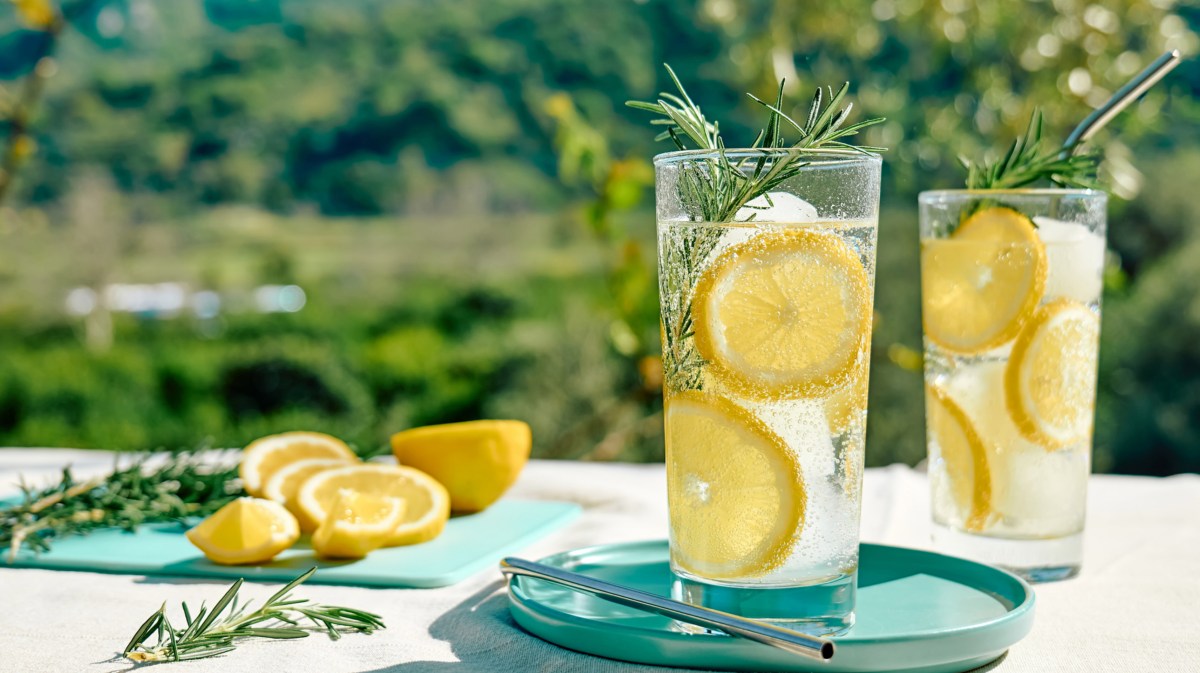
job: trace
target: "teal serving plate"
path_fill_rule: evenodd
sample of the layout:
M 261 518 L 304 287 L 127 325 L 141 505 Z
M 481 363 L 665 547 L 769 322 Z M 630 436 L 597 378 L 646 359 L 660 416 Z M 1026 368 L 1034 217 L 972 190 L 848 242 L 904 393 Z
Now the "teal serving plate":
M 532 634 L 557 645 L 596 656 L 644 664 L 718 670 L 841 673 L 895 672 L 900 673 L 959 673 L 996 661 L 1032 629 L 1035 594 L 1026 582 L 1011 573 L 979 563 L 923 551 L 864 543 L 860 549 L 856 624 L 847 634 L 835 638 L 836 654 L 830 661 L 811 660 L 757 643 L 720 634 L 684 632 L 670 619 L 615 604 L 538 579 L 516 576 L 509 579 L 510 610 L 517 623 Z M 541 559 L 542 563 L 668 597 L 671 583 L 666 540 L 588 547 Z

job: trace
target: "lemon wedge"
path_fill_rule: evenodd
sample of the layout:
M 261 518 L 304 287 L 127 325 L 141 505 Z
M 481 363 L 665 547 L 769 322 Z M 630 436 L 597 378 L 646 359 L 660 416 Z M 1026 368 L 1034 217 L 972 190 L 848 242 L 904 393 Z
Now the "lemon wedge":
M 269 561 L 280 552 L 289 547 L 299 538 L 300 531 L 295 517 L 277 502 L 250 497 L 243 497 L 230 502 L 186 532 L 186 538 L 202 551 L 207 558 L 215 563 L 226 565 L 262 563 Z
M 259 438 L 245 448 L 238 469 L 245 491 L 252 496 L 262 496 L 264 485 L 276 471 L 295 461 L 313 458 L 326 458 L 357 462 L 358 458 L 344 442 L 329 435 L 313 432 L 288 432 Z
M 445 486 L 450 496 L 452 510 L 460 512 L 479 512 L 494 503 L 515 481 L 528 460 L 531 449 L 531 431 L 527 423 L 514 420 L 480 420 L 415 428 L 397 433 L 390 438 L 393 451 L 399 464 L 414 467 L 428 474 Z
M 960 353 L 979 353 L 1003 345 L 1016 337 L 1041 300 L 1046 282 L 1047 268 L 1045 248 L 1029 218 L 1007 207 L 991 207 L 973 214 L 947 238 L 928 240 L 922 243 L 921 257 L 922 279 L 922 317 L 926 336 L 942 347 Z
M 806 494 L 798 461 L 778 435 L 743 408 L 726 399 L 694 390 L 670 395 L 666 403 L 666 455 L 672 558 L 682 569 L 702 577 L 722 579 L 750 578 L 770 572 L 785 561 L 794 539 L 800 535 L 804 523 Z
M 311 519 L 320 525 L 328 518 L 341 489 L 404 500 L 405 506 L 402 519 L 386 542 L 386 546 L 408 545 L 432 540 L 442 532 L 449 517 L 450 509 L 450 498 L 445 488 L 429 475 L 415 468 L 383 464 L 365 463 L 336 468 L 319 472 L 308 479 L 301 486 L 296 498 L 299 505 Z
M 296 497 L 300 487 L 309 477 L 322 471 L 355 463 L 341 459 L 321 458 L 310 458 L 296 461 L 286 465 L 273 473 L 263 486 L 263 496 L 284 505 L 296 518 L 303 532 L 312 532 L 318 526 L 296 502 Z
M 340 488 L 329 509 L 328 515 L 312 536 L 311 542 L 314 550 L 321 556 L 331 558 L 361 558 L 386 544 L 404 519 L 405 502 L 399 498 L 387 497 Z
M 872 289 L 859 257 L 836 235 L 807 228 L 761 234 L 728 249 L 707 268 L 697 283 L 692 303 L 695 320 L 695 344 L 700 354 L 711 363 L 712 373 L 738 395 L 758 399 L 820 395 L 850 379 L 865 356 L 870 337 Z
M 1060 299 L 1044 306 L 1037 313 L 1015 343 L 1005 373 L 1005 398 L 1007 409 L 1022 435 L 1048 449 L 1059 449 L 1087 440 L 1092 432 L 1097 375 L 1097 344 L 1099 337 L 1099 318 L 1085 305 L 1069 299 Z
M 948 486 L 957 512 L 961 513 L 965 530 L 977 532 L 983 529 L 992 515 L 992 483 L 987 447 L 964 410 L 940 388 L 930 385 L 927 389 L 926 401 L 929 432 L 944 465 L 944 478 L 950 482 Z

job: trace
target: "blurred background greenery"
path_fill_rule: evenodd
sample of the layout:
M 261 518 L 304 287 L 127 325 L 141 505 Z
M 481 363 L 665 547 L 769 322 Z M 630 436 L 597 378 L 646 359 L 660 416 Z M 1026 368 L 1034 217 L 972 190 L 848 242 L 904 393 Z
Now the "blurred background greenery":
M 538 457 L 653 461 L 662 457 L 651 157 L 658 150 L 644 116 L 621 105 L 665 88 L 662 61 L 671 62 L 728 139 L 749 143 L 757 115 L 744 93 L 769 94 L 783 77 L 794 102 L 804 106 L 814 86 L 851 80 L 859 114 L 888 117 L 863 142 L 894 148 L 886 155 L 867 453 L 868 464 L 914 463 L 924 456 L 915 197 L 918 190 L 958 186 L 964 177 L 955 157 L 995 151 L 1040 105 L 1051 137 L 1060 137 L 1131 75 L 1169 47 L 1196 54 L 1200 9 L 1170 0 L 939 0 L 703 0 L 461 0 L 453 3 L 412 0 L 8 0 L 0 13 L 0 118 L 4 118 L 0 219 L 0 445 L 146 449 L 203 445 L 236 446 L 266 432 L 304 428 L 333 432 L 370 451 L 405 426 L 490 416 L 522 418 L 533 424 Z M 1200 470 L 1200 204 L 1190 192 L 1200 175 L 1200 67 L 1191 59 L 1097 138 L 1112 193 L 1096 441 L 1097 470 L 1155 474 Z

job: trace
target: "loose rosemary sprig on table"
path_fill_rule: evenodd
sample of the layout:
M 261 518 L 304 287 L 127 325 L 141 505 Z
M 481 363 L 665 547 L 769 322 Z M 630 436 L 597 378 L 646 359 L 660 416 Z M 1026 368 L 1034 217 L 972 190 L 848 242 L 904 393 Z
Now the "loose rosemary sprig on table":
M 1067 145 L 1060 148 L 1042 148 L 1043 120 L 1040 110 L 1034 110 L 1024 134 L 1016 138 L 1003 158 L 999 161 L 974 163 L 960 156 L 960 160 L 967 172 L 966 183 L 967 189 L 1014 189 L 1042 182 L 1048 182 L 1059 187 L 1098 188 L 1097 172 L 1101 159 L 1099 153 L 1092 151 L 1076 153 L 1077 145 Z
M 204 517 L 242 494 L 235 464 L 219 465 L 202 459 L 194 452 L 181 452 L 167 457 L 161 464 L 153 465 L 148 454 L 139 455 L 123 468 L 117 464 L 109 475 L 79 482 L 69 467 L 64 469 L 58 483 L 39 490 L 22 483 L 23 498 L 20 503 L 0 508 L 0 549 L 8 546 L 7 559 L 12 562 L 23 545 L 37 552 L 48 551 L 54 538 L 74 534 L 84 534 L 97 528 L 118 527 L 131 531 L 139 524 L 176 521 L 188 517 Z
M 157 663 L 214 657 L 235 650 L 239 641 L 248 638 L 290 639 L 307 637 L 313 630 L 324 630 L 333 641 L 339 639 L 343 632 L 359 632 L 369 634 L 385 627 L 380 615 L 351 608 L 324 605 L 290 597 L 290 592 L 317 572 L 315 567 L 295 579 L 266 600 L 261 607 L 250 611 L 251 602 L 239 603 L 239 592 L 245 580 L 238 579 L 209 611 L 203 604 L 193 617 L 186 603 L 182 604 L 186 627 L 176 628 L 165 615 L 165 603 L 142 624 L 120 654 L 124 657 L 137 663 Z M 153 645 L 146 644 L 152 635 L 157 636 Z
M 798 174 L 808 162 L 802 150 L 839 149 L 863 153 L 881 152 L 885 148 L 853 145 L 844 140 L 885 119 L 871 119 L 844 126 L 854 105 L 843 104 L 850 85 L 845 82 L 836 93 L 829 87 L 827 105 L 824 90 L 818 87 L 803 125 L 783 111 L 784 84 L 782 80 L 773 105 L 748 93 L 749 97 L 768 111 L 768 122 L 750 145 L 750 149 L 797 150 L 770 155 L 752 154 L 730 157 L 718 122 L 708 120 L 699 106 L 693 101 L 669 64 L 665 67 L 678 93 L 663 92 L 655 102 L 629 101 L 625 105 L 659 115 L 651 124 L 666 127 L 655 140 L 671 140 L 679 150 L 696 149 L 713 151 L 711 156 L 680 164 L 678 183 L 681 203 L 696 206 L 695 219 L 709 223 L 733 222 L 743 208 L 752 212 L 744 220 L 752 220 L 759 207 L 747 205 L 760 196 L 770 201 L 770 192 Z M 662 326 L 671 371 L 666 372 L 666 381 L 691 389 L 700 387 L 700 360 L 689 339 L 694 331 L 690 297 L 701 267 L 719 241 L 722 230 L 698 226 L 677 239 L 672 237 L 667 244 L 679 247 L 659 252 L 666 259 L 684 261 L 682 272 L 660 274 L 660 293 L 670 307 L 663 315 L 679 316 L 678 320 Z

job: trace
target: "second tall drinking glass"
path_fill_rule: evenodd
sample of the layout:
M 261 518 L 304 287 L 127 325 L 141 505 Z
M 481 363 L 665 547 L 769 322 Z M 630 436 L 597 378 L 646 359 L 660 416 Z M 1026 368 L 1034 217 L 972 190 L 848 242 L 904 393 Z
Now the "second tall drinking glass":
M 673 152 L 656 157 L 656 174 L 671 565 L 678 599 L 821 634 L 840 633 L 853 625 L 870 338 L 872 321 L 880 174 L 880 157 L 849 151 L 729 150 Z M 715 215 L 713 196 L 744 185 L 743 178 L 768 174 L 785 162 L 788 178 L 726 216 Z

